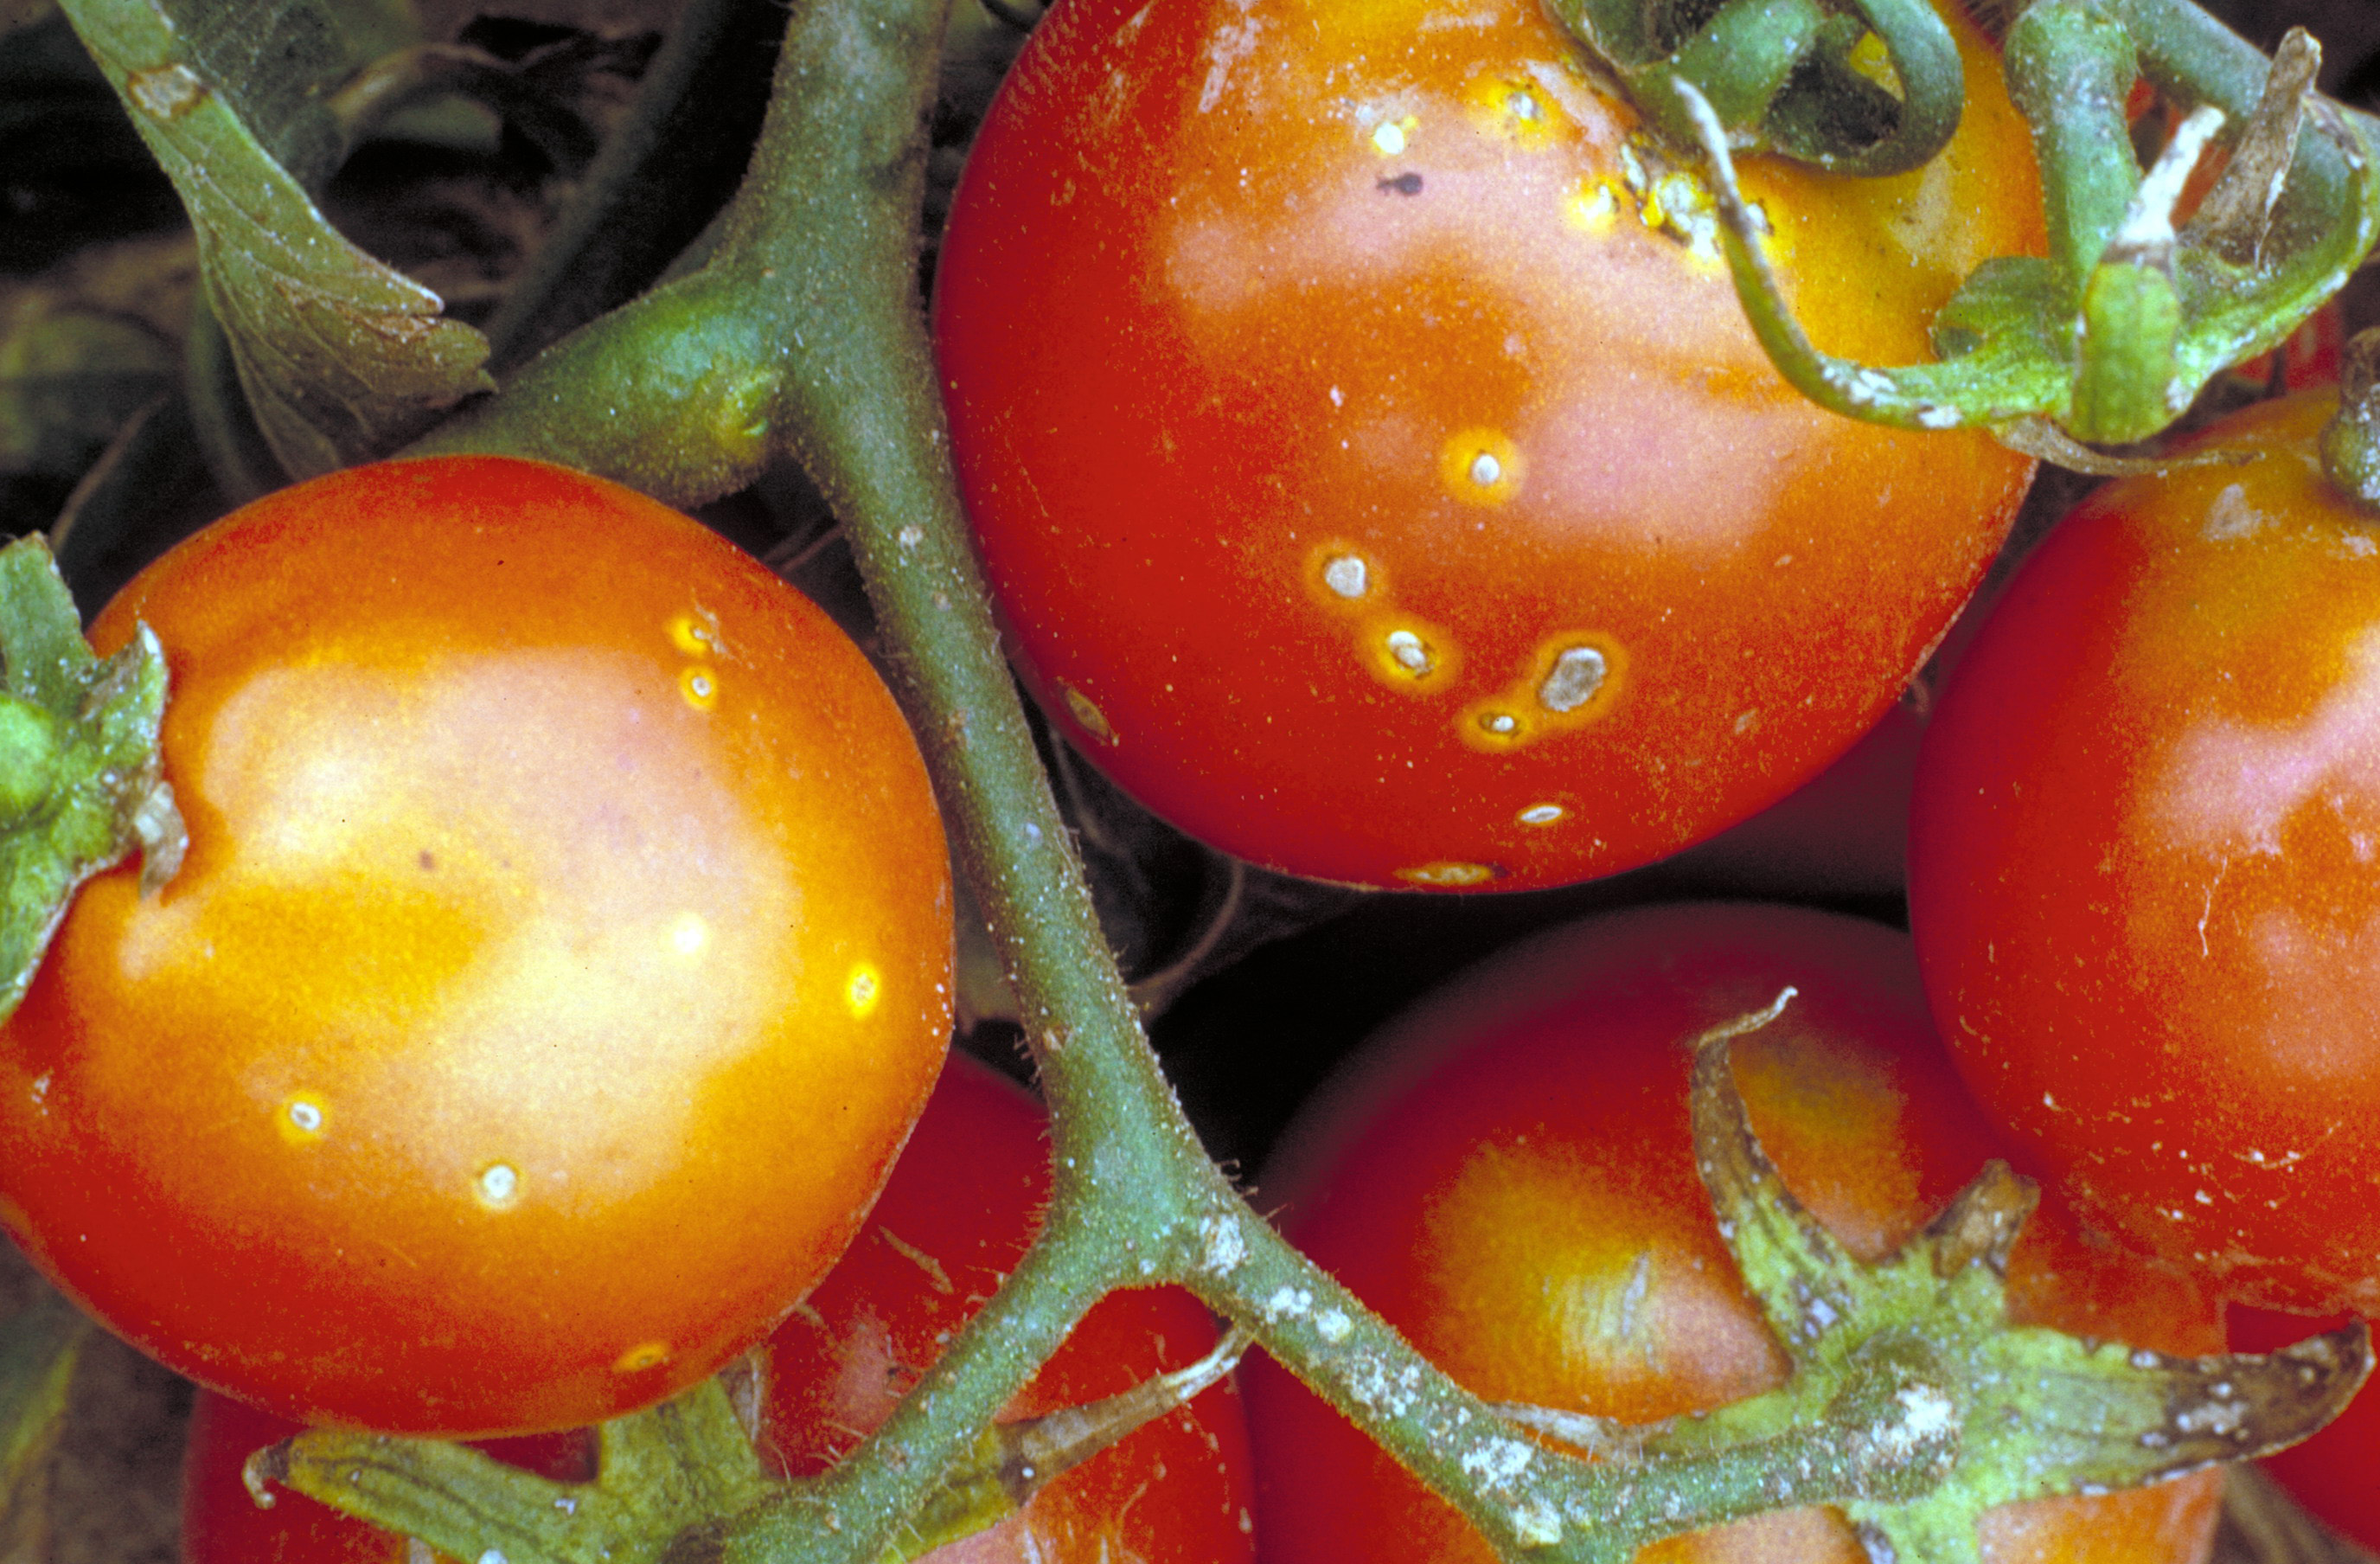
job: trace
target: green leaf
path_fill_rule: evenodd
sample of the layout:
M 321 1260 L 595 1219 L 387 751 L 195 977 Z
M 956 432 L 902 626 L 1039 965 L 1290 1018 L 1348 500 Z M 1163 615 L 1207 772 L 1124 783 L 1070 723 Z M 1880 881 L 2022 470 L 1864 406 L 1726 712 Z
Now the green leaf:
M 194 6 L 215 23 L 189 36 L 156 5 L 139 0 L 67 0 L 67 15 L 179 194 L 197 231 L 206 299 L 228 334 L 242 385 L 271 446 L 290 472 L 304 477 L 384 455 L 421 433 L 454 403 L 492 384 L 483 370 L 486 340 L 468 325 L 444 319 L 438 297 L 365 253 L 337 233 L 260 135 L 272 135 L 302 167 L 321 159 L 327 123 L 249 90 L 269 61 L 248 49 L 225 18 L 249 15 L 247 6 Z M 325 59 L 337 42 L 324 28 L 284 28 L 276 35 L 304 61 Z M 259 127 L 243 116 L 244 100 L 270 107 Z M 309 7 L 270 7 L 285 23 Z M 200 45 L 223 57 L 219 67 Z
M 144 890 L 162 885 L 178 864 L 184 839 L 157 748 L 167 682 L 163 651 L 145 627 L 120 653 L 102 662 L 82 640 L 74 604 L 38 535 L 0 548 L 0 663 L 5 663 L 5 690 L 0 690 L 0 1020 L 18 1005 L 77 886 L 141 849 Z
M 179 355 L 175 346 L 135 319 L 77 307 L 50 289 L 28 286 L 0 298 L 0 472 L 76 477 L 138 410 L 172 388 L 179 375 Z

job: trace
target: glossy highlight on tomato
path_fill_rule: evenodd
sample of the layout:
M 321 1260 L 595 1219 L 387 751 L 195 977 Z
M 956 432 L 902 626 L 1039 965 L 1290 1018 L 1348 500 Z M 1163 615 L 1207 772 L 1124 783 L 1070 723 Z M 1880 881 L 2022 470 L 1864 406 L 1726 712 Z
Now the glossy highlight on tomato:
M 1780 1383 L 1786 1361 L 1742 1284 L 1694 1165 L 1687 1092 L 1690 1040 L 1709 1026 L 1768 1005 L 1788 983 L 1799 991 L 1779 1020 L 1733 1044 L 1734 1070 L 1755 1131 L 1793 1192 L 1860 1260 L 1877 1261 L 1906 1240 L 2000 1149 L 1933 1033 L 1906 937 L 1877 924 L 1800 908 L 1681 903 L 1621 913 L 1546 933 L 1473 970 L 1390 1025 L 1294 1125 L 1261 1185 L 1292 1239 L 1467 1388 L 1486 1397 L 1645 1423 L 1738 1400 Z M 1484 1538 L 1341 1416 L 1268 1360 L 1245 1368 L 1259 1462 L 1259 1527 L 1273 1564 L 1467 1564 L 1494 1558 Z M 2015 1319 L 2178 1352 L 2221 1350 L 2222 1319 L 2213 1301 L 2186 1281 L 2078 1239 L 2050 1203 L 2028 1225 L 2010 1259 L 2010 1307 Z M 2028 1501 L 1986 1512 L 1979 1537 L 1987 1564 L 2088 1559 L 2096 1564 L 2187 1564 L 2203 1558 L 2216 1517 L 2219 1472 L 2112 1495 Z M 1864 1564 L 1869 1556 L 1839 1512 L 1805 1508 L 1655 1543 L 1640 1558 L 1718 1564 Z
M 83 890 L 23 1006 L 0 1033 L 0 1216 L 46 1273 L 112 1327 L 183 1374 L 301 1422 L 460 1436 L 583 1424 L 655 1402 L 764 1337 L 849 1241 L 932 1084 L 950 1027 L 951 919 L 945 851 L 924 766 L 893 703 L 857 648 L 799 594 L 700 525 L 616 485 L 524 460 L 448 458 L 358 468 L 281 492 L 219 521 L 148 568 L 95 622 L 93 642 L 110 652 L 145 621 L 163 641 L 174 686 L 162 746 L 191 842 L 177 878 L 145 900 L 128 868 Z
M 2253 461 L 2187 467 L 2105 487 L 2067 518 L 2020 570 L 1948 687 L 1921 752 L 1910 849 L 1912 925 L 1936 1014 L 1975 1094 L 2089 1217 L 2129 1243 L 2196 1269 L 2233 1297 L 2300 1312 L 2380 1312 L 2380 532 L 2324 483 L 2313 444 L 2336 397 L 2317 392 L 2252 408 L 2209 427 L 2201 442 L 2254 453 Z
M 1046 1118 L 1029 1094 L 964 1055 L 953 1055 L 863 1235 L 819 1289 L 768 1342 L 763 1448 L 783 1475 L 822 1472 L 888 1416 L 897 1399 L 1005 1277 L 1038 1233 L 1050 1187 Z M 926 1556 L 938 1564 L 1245 1564 L 1254 1555 L 1251 1464 L 1245 1422 L 1236 1390 L 1228 1380 L 1055 1480 L 1015 1516 Z M 1121 1393 L 1159 1374 L 1187 1366 L 1217 1345 L 1214 1319 L 1189 1293 L 1172 1289 L 1114 1292 L 1097 1303 L 1002 1417 L 1038 1416 Z
M 1066 735 L 1158 814 L 1238 856 L 1309 876 L 1390 887 L 1513 888 L 1573 882 L 1657 859 L 1751 814 L 1815 775 L 1882 715 L 1981 574 L 2023 492 L 2031 465 L 1979 433 L 1914 436 L 1853 422 L 1806 404 L 1772 371 L 1741 317 L 1695 158 L 1669 153 L 1594 79 L 1535 0 L 1452 7 L 1439 0 L 1065 0 L 1029 42 L 970 156 L 938 268 L 936 331 L 962 487 L 1020 669 Z M 1982 38 L 1960 17 L 1972 101 L 1949 150 L 1924 171 L 1887 180 L 1840 180 L 1755 159 L 1743 171 L 1795 306 L 1822 347 L 1874 362 L 1925 359 L 1925 322 L 1978 261 L 2041 246 L 2031 146 Z

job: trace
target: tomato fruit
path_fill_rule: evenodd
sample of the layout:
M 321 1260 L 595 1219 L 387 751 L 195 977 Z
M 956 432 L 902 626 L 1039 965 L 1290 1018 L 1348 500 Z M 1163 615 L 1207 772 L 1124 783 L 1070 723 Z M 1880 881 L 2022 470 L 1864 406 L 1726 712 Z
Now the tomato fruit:
M 303 1426 L 227 1397 L 201 1390 L 194 1401 L 182 1467 L 182 1564 L 427 1564 L 407 1539 L 372 1526 L 290 1489 L 274 1487 L 271 1508 L 259 1507 L 244 1484 L 243 1466 L 251 1453 L 300 1433 Z M 594 1476 L 595 1442 L 590 1430 L 571 1430 L 482 1443 L 481 1448 L 500 1460 L 558 1481 L 586 1482 Z M 434 1553 L 427 1556 L 447 1564 L 448 1555 Z
M 1548 933 L 1472 971 L 1394 1023 L 1293 1127 L 1264 1194 L 1285 1203 L 1288 1235 L 1459 1381 L 1481 1396 L 1646 1422 L 1730 1402 L 1777 1385 L 1786 1362 L 1742 1285 L 1694 1166 L 1689 1124 L 1687 1041 L 1711 1024 L 1767 1005 L 1787 982 L 1800 990 L 1779 1021 L 1734 1044 L 1734 1069 L 1757 1134 L 1795 1193 L 1857 1257 L 1877 1260 L 1912 1236 L 1998 1148 L 1932 1033 L 1906 938 L 1879 925 L 1805 909 L 1682 904 L 1614 915 Z M 1274 1364 L 1253 1362 L 1245 1373 L 1260 1470 L 1259 1523 L 1270 1559 L 1486 1560 L 1494 1555 L 1461 1517 Z M 2010 1258 L 2010 1311 L 2017 1318 L 2180 1352 L 2221 1350 L 2220 1314 L 2192 1284 L 2082 1244 L 2045 1207 Z M 2212 1472 L 2103 1497 L 2040 1499 L 1987 1512 L 1981 1532 L 1985 1560 L 2191 1560 L 2203 1557 L 2215 1520 L 2220 1480 Z M 1867 1554 L 1838 1513 L 1803 1509 L 1655 1544 L 1646 1559 L 1863 1561 Z
M 1390 887 L 1512 888 L 1570 883 L 1663 857 L 1786 795 L 1852 744 L 1891 703 L 1990 559 L 2031 470 L 1982 434 L 1915 436 L 1850 422 L 1807 405 L 1772 371 L 1740 314 L 1694 158 L 1669 154 L 1594 79 L 1535 0 L 1065 0 L 1028 43 L 970 154 L 938 267 L 935 325 L 962 487 L 1021 672 L 1065 734 L 1157 814 L 1232 854 L 1308 876 Z M 1972 97 L 1959 135 L 1935 165 L 1901 178 L 1849 181 L 1755 159 L 1743 170 L 1794 305 L 1822 347 L 1875 362 L 1925 358 L 1925 322 L 1978 261 L 2041 246 L 2031 145 L 1980 35 L 1958 17 Z
M 1036 1234 L 1049 1188 L 1045 1117 L 1028 1094 L 966 1056 L 953 1056 L 860 1240 L 769 1341 L 762 1358 L 761 1453 L 780 1477 L 821 1472 L 883 1421 L 906 1386 L 1015 1265 Z M 1152 1564 L 1244 1564 L 1252 1555 L 1247 1429 L 1235 1393 L 1226 1382 L 1055 1480 L 1007 1521 L 925 1556 L 938 1564 L 1101 1564 L 1111 1558 Z M 297 1426 L 223 1399 L 202 1395 L 191 1436 L 185 1486 L 185 1564 L 406 1564 L 404 1541 L 291 1492 L 276 1490 L 274 1509 L 258 1510 L 239 1477 L 247 1454 L 297 1432 Z M 1098 1399 L 1195 1360 L 1217 1343 L 1212 1316 L 1187 1293 L 1172 1289 L 1119 1292 L 1098 1304 L 1005 1415 L 1022 1418 Z M 592 1479 L 590 1439 L 551 1436 L 492 1445 L 491 1453 L 561 1481 Z
M 2380 817 L 2380 549 L 2370 523 L 2325 487 L 2313 445 L 2334 399 L 2319 393 L 2255 407 L 2209 428 L 2203 439 L 2261 453 L 2253 463 L 2185 468 L 2105 487 L 2068 517 L 2019 572 L 1949 683 L 1920 753 L 1911 856 L 1912 924 L 1935 1013 L 1975 1094 L 2088 1217 L 2128 1243 L 2198 1269 L 2232 1296 L 2301 1312 L 2380 1310 L 2380 881 L 2372 871 Z
M 954 1054 L 863 1236 L 815 1292 L 770 1338 L 763 1430 L 774 1460 L 787 1476 L 821 1472 L 882 1423 L 900 1395 L 1013 1268 L 1038 1231 L 1050 1188 L 1046 1118 L 1029 1095 L 977 1061 Z M 1228 1380 L 1053 1481 L 1014 1517 L 929 1555 L 936 1564 L 1102 1564 L 1111 1559 L 1157 1564 L 1243 1564 L 1253 1557 L 1249 1438 L 1236 1390 Z M 1218 1338 L 1211 1314 L 1184 1290 L 1119 1291 L 1098 1303 L 1003 1415 L 1034 1416 L 1118 1394 L 1156 1375 L 1185 1366 L 1213 1349 Z
M 83 890 L 24 1004 L 0 1033 L 0 1215 L 42 1269 L 113 1328 L 187 1375 L 302 1422 L 461 1436 L 582 1424 L 654 1402 L 763 1338 L 846 1245 L 932 1085 L 950 1025 L 951 919 L 945 852 L 924 767 L 894 704 L 856 646 L 796 593 L 699 525 L 616 485 L 516 459 L 447 458 L 354 469 L 279 493 L 228 517 L 150 566 L 95 622 L 93 643 L 112 651 L 143 620 L 163 639 L 174 687 L 162 748 L 191 837 L 180 874 L 151 900 L 120 871 Z

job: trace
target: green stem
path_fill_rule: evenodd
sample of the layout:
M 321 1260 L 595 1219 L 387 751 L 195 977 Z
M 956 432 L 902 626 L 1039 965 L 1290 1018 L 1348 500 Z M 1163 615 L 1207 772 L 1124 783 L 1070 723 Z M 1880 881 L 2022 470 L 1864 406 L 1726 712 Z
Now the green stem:
M 550 348 L 492 401 L 442 431 L 424 448 L 504 450 L 570 460 L 683 504 L 747 483 L 774 457 L 797 456 L 834 506 L 876 607 L 894 687 L 923 748 L 962 867 L 1011 977 L 1053 1118 L 1054 1201 L 1041 1241 L 878 1433 L 832 1472 L 732 1519 L 704 1539 L 740 1562 L 871 1560 L 1096 1298 L 1114 1285 L 1182 1282 L 1271 1344 L 1276 1353 L 1460 1507 L 1506 1554 L 1618 1563 L 1651 1537 L 1780 1505 L 1897 1494 L 1910 1476 L 1893 1465 L 1895 1395 L 1794 1421 L 1772 1399 L 1713 1422 L 1741 1436 L 1718 1443 L 1648 1444 L 1640 1460 L 1599 1465 L 1537 1446 L 1451 1381 L 1260 1221 L 1208 1162 L 1160 1072 L 1099 930 L 1082 868 L 1038 760 L 963 523 L 916 280 L 917 226 L 945 0 L 797 0 L 778 57 L 771 105 L 746 179 L 706 263 Z
M 1055 1213 L 1038 1243 L 880 1428 L 828 1472 L 735 1518 L 721 1536 L 720 1564 L 820 1564 L 875 1559 L 900 1537 L 905 1524 L 962 1452 L 1054 1351 L 1094 1301 L 1121 1279 L 1111 1245 L 1087 1223 Z
M 2127 128 L 2126 98 L 2138 71 L 2132 39 L 2095 6 L 2076 0 L 2038 0 L 2013 25 L 2005 43 L 2006 71 L 2011 96 L 2031 125 L 2040 172 L 2051 256 L 2066 287 L 2077 292 L 2101 258 L 2140 185 L 2141 177 Z

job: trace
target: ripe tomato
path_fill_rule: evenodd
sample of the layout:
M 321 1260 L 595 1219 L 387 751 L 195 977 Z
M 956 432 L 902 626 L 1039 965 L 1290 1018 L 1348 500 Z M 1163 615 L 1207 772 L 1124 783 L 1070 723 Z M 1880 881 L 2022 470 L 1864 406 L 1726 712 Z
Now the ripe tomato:
M 1050 1186 L 1046 1118 L 1028 1095 L 976 1061 L 954 1055 L 863 1235 L 804 1305 L 770 1339 L 764 1431 L 778 1468 L 790 1476 L 823 1471 L 882 1422 L 899 1396 L 1014 1267 L 1038 1230 Z M 1156 1564 L 1244 1564 L 1253 1554 L 1247 1431 L 1236 1393 L 1227 1381 L 1056 1480 L 1015 1517 L 929 1556 L 939 1564 L 1102 1564 L 1111 1559 Z M 1189 1293 L 1170 1289 L 1114 1293 L 1096 1306 L 1005 1414 L 1034 1416 L 1119 1393 L 1157 1374 L 1186 1366 L 1217 1345 L 1213 1318 Z
M 152 900 L 121 871 L 83 890 L 28 998 L 0 1035 L 0 1216 L 47 1273 L 107 1324 L 181 1373 L 301 1421 L 457 1436 L 582 1424 L 653 1402 L 761 1338 L 850 1240 L 929 1089 L 948 1035 L 951 934 L 945 851 L 921 761 L 893 704 L 857 649 L 799 595 L 698 524 L 619 487 L 538 463 L 458 458 L 360 468 L 281 492 L 223 520 L 151 566 L 93 626 L 103 653 L 146 620 L 164 642 L 174 687 L 162 745 L 191 837 L 180 875 Z
M 900 1393 L 1014 1265 L 1037 1232 L 1049 1185 L 1045 1119 L 1029 1096 L 976 1061 L 953 1056 L 860 1240 L 767 1345 L 761 1449 L 780 1476 L 822 1472 L 884 1420 Z M 1246 1427 L 1237 1399 L 1227 1383 L 1058 1479 L 1008 1521 L 929 1555 L 935 1564 L 1099 1564 L 1120 1558 L 1152 1564 L 1244 1564 L 1252 1553 Z M 193 1427 L 185 1485 L 185 1564 L 405 1564 L 403 1541 L 294 1494 L 277 1493 L 274 1510 L 258 1511 L 239 1478 L 248 1453 L 296 1432 L 295 1426 L 215 1397 L 202 1397 Z M 1198 1358 L 1217 1341 L 1211 1316 L 1185 1292 L 1123 1292 L 1101 1301 L 1007 1411 L 1020 1418 L 1100 1399 Z M 565 1481 L 592 1477 L 580 1446 L 548 1438 L 497 1447 L 492 1453 Z
M 183 1460 L 181 1564 L 426 1564 L 406 1538 L 382 1531 L 290 1489 L 273 1488 L 272 1508 L 259 1507 L 244 1484 L 243 1466 L 250 1453 L 302 1432 L 303 1426 L 214 1392 L 200 1391 L 194 1405 Z M 589 1431 L 571 1430 L 483 1443 L 489 1454 L 557 1481 L 584 1483 L 594 1476 L 595 1442 Z M 448 1555 L 432 1553 L 429 1557 L 448 1564 Z
M 2199 1268 L 2234 1296 L 2301 1311 L 2380 1311 L 2380 1202 L 2373 1199 L 2380 1141 L 2380 886 L 2372 870 L 2380 819 L 2380 556 L 2370 523 L 2324 485 L 2313 444 L 2333 401 L 2323 393 L 2253 408 L 2208 430 L 2204 439 L 2264 453 L 2252 465 L 2190 468 L 2105 487 L 2070 516 L 2020 571 L 1949 685 L 1923 749 L 1912 817 L 1911 910 L 1935 1013 L 1975 1093 L 2092 1219 L 2148 1252 Z
M 1695 160 L 1668 153 L 1591 75 L 1535 0 L 1066 0 L 1031 39 L 970 156 L 941 258 L 935 323 L 963 490 L 1023 674 L 1068 736 L 1158 814 L 1241 857 L 1312 876 L 1385 886 L 1509 888 L 1573 882 L 1662 857 L 1792 791 L 1877 721 L 1978 578 L 2010 521 L 2031 466 L 1980 434 L 1917 436 L 1852 422 L 1805 404 L 1768 366 L 1739 312 Z M 1922 360 L 1925 320 L 1979 260 L 2041 246 L 2030 142 L 1981 38 L 1958 18 L 1972 96 L 1960 134 L 1934 165 L 1900 178 L 1846 181 L 1755 159 L 1744 170 L 1795 306 L 1824 348 L 1875 361 Z
M 1763 1006 L 1789 981 L 1801 990 L 1779 1020 L 1734 1045 L 1735 1071 L 1759 1136 L 1792 1190 L 1856 1256 L 1874 1261 L 1903 1242 L 1998 1150 L 1932 1034 L 1905 938 L 1878 925 L 1803 909 L 1674 904 L 1555 930 L 1474 971 L 1395 1023 L 1294 1130 L 1266 1196 L 1286 1202 L 1290 1237 L 1477 1394 L 1645 1423 L 1739 1399 L 1778 1384 L 1786 1363 L 1739 1280 L 1693 1163 L 1687 1104 L 1688 1039 L 1713 1023 Z M 1493 1557 L 1476 1533 L 1324 1404 L 1268 1362 L 1247 1371 L 1268 1556 L 1277 1560 L 1485 1560 Z M 2011 1260 L 2011 1311 L 2020 1318 L 2177 1351 L 2221 1350 L 2220 1315 L 2190 1284 L 2082 1245 L 2046 1209 L 2029 1226 Z M 2212 1472 L 2105 1497 L 2041 1499 L 1990 1511 L 1982 1528 L 1986 1560 L 2188 1561 L 2204 1556 L 2220 1486 Z M 1834 1511 L 1804 1509 L 1657 1544 L 1643 1558 L 1863 1562 L 1867 1555 Z

